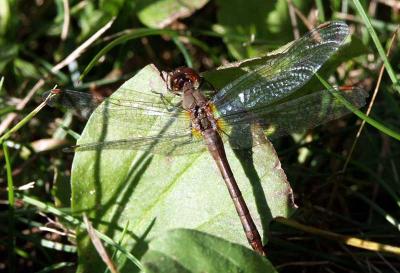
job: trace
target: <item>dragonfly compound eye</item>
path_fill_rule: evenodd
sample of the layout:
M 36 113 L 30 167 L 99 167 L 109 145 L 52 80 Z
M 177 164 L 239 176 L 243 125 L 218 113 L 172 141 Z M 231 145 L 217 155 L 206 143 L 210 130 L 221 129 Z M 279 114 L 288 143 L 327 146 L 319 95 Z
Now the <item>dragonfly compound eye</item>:
M 170 85 L 173 91 L 182 91 L 185 85 L 186 84 L 196 89 L 198 88 L 200 81 L 200 77 L 197 73 L 197 72 L 190 68 L 184 67 L 175 70 L 172 74 L 170 80 Z
M 172 80 L 172 88 L 175 92 L 176 91 L 182 90 L 186 82 L 188 82 L 188 80 L 185 76 L 184 74 L 180 74 Z

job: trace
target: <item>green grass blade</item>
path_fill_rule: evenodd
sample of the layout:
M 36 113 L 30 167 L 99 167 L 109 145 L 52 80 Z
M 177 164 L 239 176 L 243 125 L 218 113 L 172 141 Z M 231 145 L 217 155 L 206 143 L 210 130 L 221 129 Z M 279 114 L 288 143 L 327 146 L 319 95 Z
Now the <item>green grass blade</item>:
M 344 105 L 352 112 L 360 118 L 369 124 L 387 135 L 392 137 L 400 141 L 400 133 L 393 130 L 382 124 L 382 123 L 375 120 L 366 115 L 355 107 L 342 96 L 337 93 L 332 92 L 332 95 L 337 99 Z M 316 73 L 316 75 L 318 78 L 328 91 L 334 89 L 333 87 Z
M 2 76 L 0 80 L 0 97 L 2 93 L 2 89 L 4 82 L 4 76 Z
M 359 0 L 353 0 L 353 2 L 358 12 L 361 16 L 371 37 L 374 42 L 379 54 L 383 61 L 386 69 L 392 82 L 396 85 L 398 84 L 398 80 L 394 71 L 388 59 L 376 33 L 373 27 L 370 19 L 364 10 Z
M 119 239 L 118 244 L 122 245 L 124 239 L 126 234 L 127 234 L 129 225 L 130 223 L 128 220 L 122 232 L 120 240 Z M 112 260 L 116 260 L 114 259 L 116 258 L 118 253 L 117 249 L 115 249 L 111 257 Z M 106 266 L 104 273 L 106 273 L 110 272 L 110 269 L 107 267 Z
M 75 265 L 74 263 L 68 262 L 59 262 L 61 263 L 54 264 L 50 266 L 48 266 L 37 272 L 35 273 L 44 273 L 51 272 L 68 267 L 71 267 Z
M 323 0 L 315 0 L 316 5 L 318 10 L 318 18 L 320 22 L 325 22 L 325 18 L 324 7 L 322 1 Z
M 163 35 L 172 37 L 176 37 L 179 35 L 176 31 L 164 29 L 150 29 L 145 28 L 141 29 L 134 29 L 129 31 L 124 35 L 117 38 L 108 44 L 96 54 L 96 55 L 90 62 L 86 67 L 82 74 L 80 78 L 82 80 L 89 72 L 94 66 L 101 57 L 103 56 L 114 47 L 125 42 L 130 40 L 148 36 Z
M 40 243 L 41 246 L 57 251 L 59 251 L 71 253 L 76 253 L 77 251 L 77 247 L 74 245 L 69 245 L 60 243 L 45 239 L 41 239 L 39 243 Z
M 15 232 L 14 234 L 15 226 L 14 220 L 15 212 L 14 214 L 15 200 L 14 187 L 12 175 L 12 171 L 10 158 L 8 150 L 7 143 L 3 141 L 2 145 L 3 145 L 4 156 L 6 164 L 7 181 L 8 191 L 9 212 L 8 216 L 9 220 L 8 226 L 9 232 L 8 244 L 9 248 L 7 252 L 8 252 L 9 272 L 15 272 L 15 263 L 16 259 L 15 252 L 16 254 L 16 249 Z
M 86 230 L 84 223 L 80 220 L 72 216 L 53 206 L 40 201 L 31 197 L 24 195 L 17 194 L 17 197 L 21 199 L 28 204 L 34 206 L 43 211 L 54 214 L 54 215 L 58 216 L 84 230 Z M 134 256 L 125 248 L 116 242 L 106 235 L 96 230 L 96 233 L 98 237 L 108 244 L 116 248 L 138 267 L 143 272 L 143 266 L 139 260 Z
M 14 183 L 13 185 L 12 171 L 11 164 L 8 150 L 7 143 L 5 142 L 2 143 L 3 146 L 4 156 L 6 164 L 7 179 L 8 193 L 8 200 L 10 208 L 15 206 Z
M 179 39 L 178 37 L 173 37 L 172 39 L 173 41 L 181 52 L 185 60 L 186 66 L 193 68 L 193 64 L 192 60 L 188 51 L 183 44 Z
M 46 106 L 47 101 L 54 96 L 56 95 L 52 93 L 49 93 L 49 96 L 38 106 L 25 117 L 19 122 L 11 129 L 4 134 L 4 135 L 0 137 L 0 143 L 1 143 L 8 139 L 10 136 L 21 128 L 28 122 L 38 113 L 39 113 L 42 108 Z

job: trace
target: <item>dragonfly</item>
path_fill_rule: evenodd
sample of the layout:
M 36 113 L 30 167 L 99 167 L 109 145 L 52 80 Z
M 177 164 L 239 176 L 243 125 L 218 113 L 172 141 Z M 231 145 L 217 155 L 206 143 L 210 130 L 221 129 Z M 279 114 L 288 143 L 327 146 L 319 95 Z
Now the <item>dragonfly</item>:
M 95 108 L 108 117 L 98 122 L 127 122 L 132 130 L 132 138 L 112 140 L 90 143 L 80 143 L 72 148 L 77 152 L 104 149 L 123 149 L 146 150 L 160 154 L 180 154 L 198 152 L 208 149 L 218 168 L 227 187 L 249 243 L 256 252 L 262 255 L 266 254 L 261 237 L 239 188 L 229 164 L 223 144 L 228 141 L 233 149 L 248 149 L 264 142 L 266 137 L 273 138 L 306 130 L 349 113 L 346 107 L 336 100 L 331 93 L 338 92 L 356 107 L 362 107 L 365 103 L 367 95 L 363 89 L 354 87 L 346 87 L 335 90 L 322 90 L 288 100 L 288 96 L 306 84 L 323 64 L 341 47 L 349 33 L 349 29 L 346 23 L 339 21 L 331 21 L 319 26 L 293 42 L 277 55 L 250 69 L 217 91 L 209 87 L 204 79 L 193 68 L 183 67 L 162 74 L 168 93 L 164 94 L 156 91 L 144 94 L 132 87 L 120 88 L 121 95 L 117 98 L 112 96 L 101 103 L 95 97 L 85 93 L 72 90 L 52 89 L 45 94 L 55 95 L 48 101 L 49 105 L 59 104 L 69 108 L 86 109 L 91 110 Z M 154 125 L 149 129 L 149 123 Z

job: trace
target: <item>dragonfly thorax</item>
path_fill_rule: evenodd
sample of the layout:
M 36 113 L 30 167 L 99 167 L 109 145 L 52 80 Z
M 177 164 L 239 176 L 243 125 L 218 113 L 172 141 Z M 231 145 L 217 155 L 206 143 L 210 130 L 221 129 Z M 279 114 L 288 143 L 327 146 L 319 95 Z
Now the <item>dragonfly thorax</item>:
M 210 108 L 207 103 L 206 105 L 201 106 L 197 106 L 189 113 L 191 114 L 191 118 L 192 128 L 196 130 L 198 132 L 203 134 L 206 130 L 217 130 L 217 123 Z
M 183 93 L 182 103 L 182 107 L 187 111 L 194 111 L 196 107 L 202 107 L 206 105 L 207 101 L 203 94 L 198 90 L 188 89 L 186 89 Z
M 190 116 L 192 129 L 201 134 L 207 130 L 217 130 L 217 123 L 209 106 L 207 98 L 204 95 L 199 89 L 201 78 L 195 70 L 187 67 L 181 67 L 168 74 L 168 89 L 175 94 L 182 96 L 182 102 L 181 104 L 182 108 L 188 112 Z

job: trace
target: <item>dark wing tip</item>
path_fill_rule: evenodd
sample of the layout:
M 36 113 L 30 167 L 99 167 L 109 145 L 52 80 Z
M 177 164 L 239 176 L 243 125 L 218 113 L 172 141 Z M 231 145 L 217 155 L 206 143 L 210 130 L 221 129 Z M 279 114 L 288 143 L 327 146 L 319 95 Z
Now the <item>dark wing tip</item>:
M 52 107 L 56 106 L 56 104 L 59 98 L 59 95 L 63 92 L 59 89 L 52 89 L 47 91 L 42 94 L 42 100 L 45 101 L 48 106 Z
M 342 86 L 338 88 L 340 92 L 356 106 L 359 108 L 364 106 L 366 103 L 367 98 L 369 97 L 369 93 L 364 89 L 360 87 L 354 86 Z

